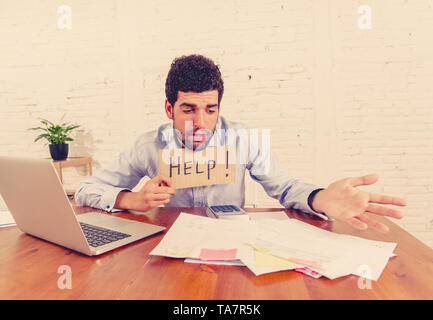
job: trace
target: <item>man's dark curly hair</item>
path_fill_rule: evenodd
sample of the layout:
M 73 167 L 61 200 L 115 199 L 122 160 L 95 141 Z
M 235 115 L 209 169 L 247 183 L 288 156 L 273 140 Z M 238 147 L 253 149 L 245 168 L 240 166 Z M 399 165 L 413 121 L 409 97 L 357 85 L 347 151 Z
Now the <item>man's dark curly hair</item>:
M 202 92 L 212 90 L 218 90 L 218 104 L 220 104 L 223 95 L 224 87 L 220 71 L 217 65 L 215 65 L 213 61 L 201 55 L 189 55 L 176 58 L 172 63 L 166 79 L 165 91 L 168 102 L 173 106 L 178 97 L 178 91 L 187 92 Z

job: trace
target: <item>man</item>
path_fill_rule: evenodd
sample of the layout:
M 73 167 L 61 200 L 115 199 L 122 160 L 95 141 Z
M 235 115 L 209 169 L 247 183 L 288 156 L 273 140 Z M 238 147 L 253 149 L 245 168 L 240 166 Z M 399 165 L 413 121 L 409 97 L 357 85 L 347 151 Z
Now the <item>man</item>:
M 175 59 L 172 64 L 166 80 L 166 92 L 165 111 L 171 123 L 162 126 L 157 130 L 143 134 L 129 151 L 121 153 L 118 159 L 107 168 L 100 170 L 81 184 L 76 194 L 77 205 L 86 205 L 110 211 L 117 210 L 128 210 L 147 211 L 160 205 L 184 207 L 205 206 L 228 204 L 243 206 L 245 189 L 244 178 L 245 170 L 249 170 L 250 176 L 262 185 L 269 196 L 279 200 L 283 207 L 302 210 L 307 213 L 325 218 L 329 217 L 346 222 L 358 229 L 365 229 L 369 226 L 383 232 L 389 231 L 386 226 L 374 220 L 368 213 L 397 218 L 403 217 L 400 211 L 376 204 L 406 205 L 403 199 L 383 195 L 373 194 L 357 189 L 357 186 L 374 184 L 379 178 L 375 175 L 343 179 L 330 184 L 326 190 L 300 181 L 286 172 L 273 154 L 269 154 L 265 162 L 262 157 L 248 154 L 246 163 L 236 165 L 236 177 L 233 183 L 178 189 L 174 190 L 171 179 L 159 172 L 158 155 L 159 150 L 173 147 L 199 150 L 209 146 L 215 146 L 217 133 L 246 128 L 241 124 L 228 121 L 220 116 L 221 104 L 224 87 L 219 69 L 211 60 L 199 55 L 190 55 Z M 145 175 L 151 178 L 138 192 L 130 192 Z M 242 142 L 237 139 L 236 146 L 238 151 Z

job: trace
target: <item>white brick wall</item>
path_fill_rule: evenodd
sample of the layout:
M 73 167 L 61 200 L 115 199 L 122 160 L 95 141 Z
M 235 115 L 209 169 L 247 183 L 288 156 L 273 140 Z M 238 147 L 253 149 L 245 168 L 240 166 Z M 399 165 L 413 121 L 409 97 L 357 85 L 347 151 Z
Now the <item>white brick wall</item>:
M 405 217 L 397 223 L 429 245 L 433 247 L 433 214 L 429 211 L 433 206 L 433 134 L 431 129 L 433 122 L 433 97 L 429 85 L 433 79 L 431 59 L 432 47 L 424 38 L 432 31 L 433 13 L 431 2 L 425 1 L 369 1 L 372 11 L 373 25 L 371 30 L 360 30 L 356 27 L 358 6 L 366 3 L 359 1 L 335 1 L 332 8 L 333 22 L 331 33 L 333 41 L 333 80 L 336 88 L 337 130 L 339 146 L 337 162 L 342 175 L 356 175 L 360 172 L 377 172 L 380 176 L 380 180 L 372 190 L 382 193 L 405 196 L 409 205 L 404 211 Z
M 36 134 L 25 130 L 36 125 L 38 116 L 56 121 L 65 113 L 68 120 L 80 123 L 84 131 L 77 133 L 71 147 L 71 156 L 92 155 L 96 168 L 104 165 L 133 143 L 140 133 L 153 129 L 167 121 L 163 110 L 165 78 L 172 59 L 183 54 L 198 53 L 207 55 L 221 65 L 225 86 L 221 112 L 227 118 L 248 123 L 252 127 L 272 128 L 272 148 L 286 167 L 303 180 L 325 186 L 336 179 L 375 172 L 381 177 L 377 184 L 365 189 L 406 197 L 409 204 L 400 225 L 433 248 L 433 161 L 432 107 L 433 47 L 429 41 L 433 23 L 432 1 L 351 1 L 347 0 L 273 1 L 252 1 L 240 0 L 227 2 L 110 0 L 30 1 L 0 0 L 0 154 L 31 155 L 49 157 L 48 147 L 41 143 L 32 143 Z M 260 185 L 250 182 L 247 187 L 247 204 L 263 207 L 280 205 L 265 194 Z M 72 9 L 72 30 L 59 30 L 57 7 L 67 3 Z M 369 5 L 372 9 L 372 30 L 360 30 L 357 26 L 359 5 Z M 65 187 L 74 189 L 86 173 L 84 168 L 65 169 Z

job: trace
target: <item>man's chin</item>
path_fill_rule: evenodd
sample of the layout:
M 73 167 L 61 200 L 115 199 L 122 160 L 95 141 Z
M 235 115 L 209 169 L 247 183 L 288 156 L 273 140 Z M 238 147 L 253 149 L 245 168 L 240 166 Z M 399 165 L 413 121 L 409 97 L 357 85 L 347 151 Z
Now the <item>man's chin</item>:
M 206 145 L 207 140 L 203 142 L 191 142 L 193 143 L 189 142 L 185 143 L 185 142 L 183 143 L 184 147 L 192 150 L 195 150 L 199 149 L 205 145 Z
M 205 138 L 199 141 L 194 141 L 194 140 L 190 138 L 185 140 L 182 140 L 182 142 L 185 148 L 186 148 L 194 150 L 202 148 L 206 146 L 208 142 L 208 137 Z

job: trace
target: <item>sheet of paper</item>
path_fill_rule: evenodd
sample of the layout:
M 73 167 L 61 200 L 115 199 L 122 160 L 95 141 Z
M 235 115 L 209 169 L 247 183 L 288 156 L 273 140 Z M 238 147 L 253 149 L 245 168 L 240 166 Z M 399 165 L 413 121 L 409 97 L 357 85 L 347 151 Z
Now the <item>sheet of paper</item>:
M 272 219 L 261 219 L 253 221 L 221 220 L 189 214 L 181 213 L 165 236 L 150 254 L 179 258 L 206 259 L 224 261 L 238 259 L 256 275 L 298 268 L 307 268 L 331 279 L 353 274 L 377 281 L 396 247 L 396 243 L 392 243 L 368 240 L 353 236 L 335 233 L 321 229 L 295 219 L 276 220 Z
M 371 276 L 372 280 L 377 280 L 386 264 L 394 249 L 397 244 L 368 240 L 346 235 L 341 235 L 318 228 L 294 219 L 279 222 L 278 224 L 268 220 L 264 220 L 257 224 L 257 229 L 255 243 L 265 248 L 269 248 L 269 253 L 300 263 L 325 276 L 332 279 L 351 274 L 356 274 L 358 269 L 362 266 L 367 265 L 371 271 Z
M 15 221 L 13 218 L 13 217 L 9 211 L 0 211 L 0 227 L 7 227 L 16 225 Z
M 298 230 L 297 226 L 291 222 L 293 219 L 275 222 L 268 220 L 263 220 L 256 223 L 255 239 L 254 242 L 255 244 L 268 249 L 270 253 L 293 261 L 296 259 L 298 263 L 305 264 L 308 262 L 312 265 L 316 266 L 328 261 L 332 261 L 335 257 L 330 253 L 317 249 L 316 243 L 320 245 L 320 243 L 316 241 L 310 241 L 315 236 L 307 234 L 309 233 L 305 230 Z
M 338 270 L 341 270 L 343 266 L 346 271 L 342 273 L 347 273 L 347 270 L 352 270 L 351 274 L 365 277 L 365 278 L 377 281 L 379 278 L 390 258 L 395 255 L 393 252 L 397 244 L 388 242 L 377 241 L 365 239 L 349 235 L 342 235 L 338 235 L 340 241 L 350 245 L 355 251 L 350 252 L 345 258 L 341 258 L 338 262 L 341 266 L 336 266 L 336 261 L 333 266 L 329 263 L 328 267 L 333 269 L 335 275 L 338 275 Z
M 238 266 L 245 266 L 239 259 L 233 260 L 211 260 L 205 261 L 198 259 L 194 259 L 188 258 L 183 261 L 186 263 L 204 264 L 215 265 L 219 265 Z
M 243 253 L 242 243 L 249 242 L 251 237 L 249 228 L 244 226 L 250 221 L 224 220 L 214 219 L 185 213 L 181 213 L 159 244 L 152 250 L 151 255 L 159 255 L 177 258 L 194 258 L 199 259 L 202 248 L 214 250 L 228 250 L 237 249 L 235 258 L 239 259 Z
M 281 271 L 290 270 L 301 266 L 294 263 L 285 259 L 279 258 L 268 254 L 269 250 L 258 245 L 254 243 L 244 244 L 244 253 L 241 260 L 256 276 Z
M 264 219 L 283 220 L 288 220 L 289 218 L 285 212 L 283 211 L 264 211 L 262 212 L 247 212 L 248 215 L 251 221 L 263 220 Z

